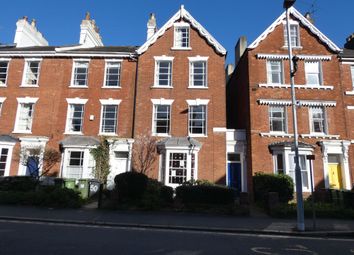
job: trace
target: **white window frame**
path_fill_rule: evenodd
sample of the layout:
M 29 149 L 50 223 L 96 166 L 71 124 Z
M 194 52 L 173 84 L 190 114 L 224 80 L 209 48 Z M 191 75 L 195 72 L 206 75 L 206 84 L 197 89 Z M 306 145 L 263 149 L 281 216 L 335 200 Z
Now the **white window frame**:
M 210 57 L 205 57 L 198 56 L 194 57 L 188 57 L 189 61 L 189 86 L 188 88 L 207 89 L 208 87 L 208 58 Z M 194 64 L 198 62 L 204 62 L 205 66 L 204 73 L 204 82 L 203 86 L 198 86 L 194 85 Z
M 300 27 L 298 22 L 293 20 L 289 20 L 290 26 L 290 32 L 292 31 L 291 28 L 295 26 L 296 28 L 296 37 L 297 35 L 296 45 L 292 45 L 292 48 L 302 48 L 301 44 L 300 31 Z M 287 36 L 287 25 L 285 21 L 283 24 L 284 43 L 284 47 L 288 47 Z M 291 41 L 293 37 L 290 33 L 290 39 Z
M 155 61 L 154 83 L 153 86 L 153 87 L 158 88 L 172 88 L 173 86 L 173 63 L 174 57 L 167 56 L 163 55 L 164 56 L 156 56 L 154 57 Z M 160 64 L 162 62 L 169 62 L 170 66 L 169 79 L 169 85 L 161 85 L 159 84 Z
M 8 149 L 7 157 L 6 159 L 4 173 L 3 177 L 4 176 L 9 176 L 10 174 L 11 165 L 12 159 L 13 149 L 15 145 L 15 143 L 7 142 L 0 142 L 0 155 L 1 157 L 2 149 Z
M 88 78 L 90 62 L 90 59 L 74 59 L 73 61 L 72 68 L 71 83 L 69 87 L 78 88 L 88 88 Z M 83 63 L 87 64 L 86 77 L 86 84 L 84 85 L 79 85 L 75 84 L 75 80 L 76 74 L 75 76 L 75 71 L 77 67 L 77 64 L 81 64 L 79 63 Z
M 326 113 L 326 108 L 323 106 L 319 107 L 309 107 L 310 126 L 310 134 L 319 134 L 324 135 L 328 134 L 328 125 Z M 322 109 L 322 113 L 323 117 L 322 119 L 323 131 L 325 132 L 316 132 L 314 131 L 314 127 L 313 110 L 316 109 Z
M 40 70 L 41 68 L 42 59 L 40 58 L 26 58 L 25 61 L 24 67 L 22 80 L 21 87 L 39 87 Z M 36 84 L 28 84 L 26 83 L 27 79 L 27 74 L 30 67 L 29 64 L 33 62 L 38 62 L 38 67 L 37 71 Z
M 188 105 L 188 122 L 187 126 L 188 130 L 188 135 L 191 137 L 207 137 L 208 133 L 208 107 L 209 99 L 200 99 L 198 98 L 194 100 L 186 100 Z M 194 106 L 204 106 L 205 108 L 205 128 L 204 126 L 205 133 L 203 134 L 194 134 L 190 132 L 190 108 Z
M 191 39 L 190 41 L 191 33 L 190 24 L 185 22 L 176 22 L 178 23 L 174 23 L 174 32 L 173 45 L 172 50 L 191 50 Z M 184 46 L 179 45 L 179 43 L 177 43 L 177 41 L 179 38 L 177 36 L 177 30 L 182 29 L 184 28 L 188 30 L 188 46 L 182 47 Z M 182 45 L 182 42 L 181 43 Z
M 68 98 L 66 99 L 68 104 L 67 110 L 66 125 L 65 130 L 65 134 L 77 134 L 79 135 L 83 134 L 83 130 L 85 111 L 85 104 L 87 103 L 88 99 L 72 98 Z M 69 122 L 69 118 L 71 111 L 71 105 L 83 105 L 83 110 L 81 126 L 81 131 L 70 131 L 71 125 Z
M 5 81 L 2 85 L 0 82 L 0 87 L 7 87 L 7 83 L 9 71 L 9 67 L 10 59 L 8 58 L 0 58 L 0 62 L 7 63 L 6 71 L 5 75 L 6 77 L 5 76 Z M 4 75 L 4 72 L 3 73 Z
M 192 152 L 189 147 L 181 148 L 176 148 L 172 147 L 170 148 L 166 148 L 162 154 L 160 156 L 160 161 L 159 159 L 160 164 L 159 179 L 162 182 L 167 186 L 169 186 L 173 188 L 175 188 L 181 185 L 182 184 L 175 183 L 171 183 L 169 180 L 169 170 L 170 154 L 173 153 L 185 153 L 187 156 L 186 160 L 187 166 L 186 168 L 187 172 L 186 177 L 186 181 L 187 181 L 191 180 L 192 174 L 192 154 L 194 154 L 194 167 L 193 178 L 194 180 L 198 180 L 198 157 L 199 149 L 195 148 Z
M 102 99 L 100 100 L 101 106 L 100 122 L 99 131 L 99 135 L 108 135 L 112 136 L 113 135 L 117 135 L 118 124 L 119 110 L 119 106 L 122 100 L 118 99 L 114 99 L 110 98 L 111 99 Z M 103 119 L 104 107 L 106 106 L 115 106 L 117 107 L 116 114 L 115 127 L 115 131 L 113 132 L 104 132 L 102 131 L 103 125 Z
M 304 65 L 305 67 L 305 76 L 306 84 L 312 86 L 318 86 L 323 85 L 323 79 L 322 66 L 322 62 L 320 61 L 305 61 Z M 306 66 L 311 63 L 317 63 L 318 68 L 318 72 L 314 73 L 315 72 L 309 72 L 306 67 Z M 317 75 L 318 79 L 318 84 L 312 84 L 308 83 L 308 75 Z
M 269 127 L 270 133 L 280 133 L 284 134 L 288 133 L 287 116 L 287 107 L 285 106 L 269 105 L 268 109 L 269 123 Z M 272 130 L 272 120 L 280 120 L 280 118 L 276 117 L 272 117 L 271 114 L 272 113 L 274 108 L 282 108 L 283 110 L 283 114 L 281 119 L 282 119 L 284 130 L 282 131 L 276 131 Z
M 292 178 L 295 184 L 295 173 L 294 171 L 293 175 L 290 173 L 292 168 L 290 164 L 289 157 L 291 156 L 295 156 L 294 152 L 291 149 L 291 147 L 284 147 L 286 148 L 281 148 L 274 150 L 272 154 L 273 162 L 273 172 L 278 175 L 277 168 L 277 155 L 282 154 L 284 173 Z M 309 160 L 306 160 L 306 155 L 312 155 L 313 153 L 313 149 L 309 148 L 299 148 L 299 156 L 301 157 L 305 157 L 306 167 L 308 188 L 302 186 L 302 190 L 305 192 L 309 192 L 311 191 L 310 182 L 310 164 Z M 294 190 L 296 193 L 296 185 L 295 185 L 294 186 Z M 303 168 L 302 171 L 303 173 Z
M 284 84 L 284 72 L 283 61 L 279 59 L 268 59 L 266 63 L 267 73 L 267 84 Z M 272 78 L 272 74 L 278 72 L 276 72 L 271 69 L 271 64 L 272 62 L 277 63 L 279 63 L 279 75 L 278 73 L 279 78 L 279 82 L 274 82 Z
M 171 127 L 172 121 L 172 103 L 175 101 L 171 99 L 167 99 L 161 98 L 159 99 L 151 99 L 153 105 L 152 116 L 152 134 L 155 136 L 161 136 L 166 137 L 170 136 L 172 125 Z M 156 131 L 155 118 L 156 110 L 156 106 L 160 106 L 158 105 L 168 105 L 169 107 L 169 118 L 168 120 L 169 124 L 169 128 L 168 133 L 157 133 Z
M 123 60 L 111 59 L 107 59 L 106 58 L 105 63 L 104 79 L 103 86 L 101 87 L 106 88 L 121 88 L 121 82 L 122 64 Z M 114 86 L 111 86 L 107 85 L 107 77 L 108 73 L 107 72 L 110 65 L 117 65 L 119 66 L 118 75 L 118 84 Z
M 0 97 L 0 118 L 1 116 L 2 110 L 4 102 L 6 99 L 6 97 Z
M 354 65 L 351 65 L 350 68 L 352 83 L 352 90 L 354 90 Z
M 15 124 L 14 128 L 13 133 L 22 133 L 31 134 L 32 132 L 32 128 L 33 124 L 34 114 L 35 110 L 34 110 L 36 102 L 38 101 L 38 98 L 25 97 L 23 98 L 17 98 L 17 102 L 18 102 L 16 115 Z M 21 107 L 22 104 L 32 104 L 31 121 L 31 126 L 30 130 L 22 130 L 18 128 L 19 123 L 20 119 Z

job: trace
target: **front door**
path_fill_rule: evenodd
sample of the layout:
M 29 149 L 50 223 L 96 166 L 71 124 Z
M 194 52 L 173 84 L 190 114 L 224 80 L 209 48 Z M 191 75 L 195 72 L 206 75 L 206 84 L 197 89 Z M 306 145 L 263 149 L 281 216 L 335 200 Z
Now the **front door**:
M 343 187 L 342 181 L 341 168 L 339 163 L 330 163 L 328 164 L 328 168 L 329 180 L 330 188 L 337 189 L 342 189 Z
M 114 180 L 115 176 L 128 171 L 127 166 L 128 168 L 129 152 L 121 151 L 115 151 L 114 154 L 114 158 L 112 162 L 111 163 L 111 167 L 110 172 L 107 178 L 107 188 L 109 189 L 113 189 L 114 187 Z
M 234 188 L 238 193 L 241 192 L 241 163 L 228 163 L 228 186 Z

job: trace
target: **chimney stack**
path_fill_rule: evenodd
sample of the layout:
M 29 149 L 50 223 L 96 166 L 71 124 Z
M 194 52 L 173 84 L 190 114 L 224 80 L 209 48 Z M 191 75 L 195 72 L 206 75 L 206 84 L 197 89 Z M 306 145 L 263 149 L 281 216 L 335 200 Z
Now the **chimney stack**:
M 154 13 L 151 13 L 147 24 L 147 40 L 148 40 L 154 35 L 157 30 L 156 20 L 155 15 Z
M 16 45 L 16 47 L 22 47 L 41 46 L 48 46 L 48 42 L 38 30 L 36 26 L 36 20 L 32 18 L 31 25 L 28 21 L 28 17 L 24 15 L 24 17 L 19 19 L 16 24 L 17 28 L 16 29 L 15 35 L 14 42 Z
M 232 64 L 228 64 L 226 67 L 225 72 L 226 84 L 227 84 L 231 76 L 234 71 L 234 65 Z
M 84 46 L 85 47 L 90 47 L 103 46 L 102 38 L 101 37 L 99 33 L 99 29 L 97 25 L 96 24 L 95 20 L 91 19 L 90 13 L 86 11 L 85 19 L 81 21 L 80 29 L 81 27 L 80 35 L 80 39 L 79 44 Z
M 353 33 L 348 37 L 346 38 L 346 42 L 344 46 L 344 48 L 349 49 L 354 49 L 354 33 Z
M 236 67 L 240 59 L 245 51 L 247 47 L 247 38 L 245 36 L 241 36 L 238 41 L 235 47 L 235 67 Z

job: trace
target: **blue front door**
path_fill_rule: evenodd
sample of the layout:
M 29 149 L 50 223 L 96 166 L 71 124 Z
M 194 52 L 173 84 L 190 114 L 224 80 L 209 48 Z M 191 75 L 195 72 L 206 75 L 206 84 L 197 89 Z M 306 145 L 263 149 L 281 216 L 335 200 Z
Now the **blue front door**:
M 228 186 L 234 188 L 238 193 L 241 192 L 241 163 L 228 163 Z
M 29 175 L 34 177 L 38 177 L 39 175 L 38 162 L 36 158 L 34 157 L 29 157 L 27 161 L 27 164 L 26 175 Z

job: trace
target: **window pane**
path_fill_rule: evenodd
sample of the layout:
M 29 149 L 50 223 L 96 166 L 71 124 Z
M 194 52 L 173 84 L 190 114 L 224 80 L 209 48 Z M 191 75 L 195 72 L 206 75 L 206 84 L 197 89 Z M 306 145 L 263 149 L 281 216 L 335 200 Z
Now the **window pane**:
M 267 61 L 267 77 L 268 83 L 275 84 L 279 84 L 283 83 L 282 62 L 280 61 L 275 60 L 273 61 Z
M 157 61 L 157 68 L 156 78 L 157 84 L 155 85 L 167 86 L 171 86 L 172 71 L 172 61 Z
M 68 131 L 76 132 L 80 132 L 82 131 L 82 127 L 84 110 L 84 105 L 80 104 L 72 104 L 70 105 L 69 106 L 69 113 L 68 122 L 69 124 L 68 129 L 69 129 Z
M 170 130 L 170 105 L 155 105 L 154 108 L 154 133 L 159 134 L 169 134 Z
M 31 131 L 33 114 L 34 103 L 22 103 L 18 105 L 20 107 L 17 125 L 17 129 L 21 131 Z
M 300 46 L 299 35 L 299 29 L 297 24 L 290 24 L 290 34 L 291 44 L 293 47 Z M 287 27 L 285 24 L 284 29 L 284 38 L 285 46 L 287 46 L 288 45 L 287 40 Z
M 198 106 L 190 106 L 189 109 L 189 133 L 192 134 L 202 134 L 206 135 L 206 106 L 204 105 L 200 105 Z
M 191 65 L 190 76 L 190 86 L 206 87 L 206 61 L 194 61 L 196 62 L 191 62 L 190 67 Z
M 320 71 L 320 63 L 318 62 L 305 62 L 305 64 L 306 80 L 307 84 L 313 85 L 317 85 L 321 84 L 321 79 L 320 81 L 321 76 Z
M 40 62 L 38 61 L 27 61 L 26 64 L 25 84 L 23 85 L 37 85 L 38 81 L 39 67 Z
M 174 184 L 181 184 L 187 181 L 187 153 L 170 153 L 169 172 L 169 183 Z
M 106 82 L 105 86 L 120 86 L 120 74 L 121 64 L 119 63 L 107 63 L 106 66 Z
M 284 107 L 270 106 L 269 109 L 269 115 L 270 131 L 281 132 L 286 132 L 286 117 L 285 112 L 286 108 Z
M 104 133 L 116 133 L 117 123 L 117 118 L 118 106 L 116 105 L 103 105 L 102 114 L 102 121 L 101 132 Z
M 74 65 L 75 65 L 74 72 L 74 78 L 73 85 L 82 86 L 86 86 L 87 84 L 87 75 L 89 62 L 75 62 Z
M 312 128 L 311 132 L 320 133 L 326 133 L 326 122 L 324 108 L 322 107 L 314 107 L 310 108 L 312 123 Z
M 0 86 L 3 85 L 7 84 L 6 83 L 7 76 L 8 62 L 0 62 Z
M 189 27 L 176 27 L 175 30 L 174 40 L 175 40 L 174 46 L 177 47 L 185 48 L 189 47 Z

